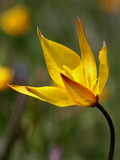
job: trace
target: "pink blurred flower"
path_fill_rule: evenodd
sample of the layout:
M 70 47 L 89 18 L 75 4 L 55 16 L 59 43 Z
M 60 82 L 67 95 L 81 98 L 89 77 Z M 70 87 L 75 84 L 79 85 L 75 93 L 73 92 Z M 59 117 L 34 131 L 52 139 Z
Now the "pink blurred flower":
M 58 147 L 56 147 L 52 149 L 49 155 L 48 160 L 60 160 L 62 155 L 62 149 Z

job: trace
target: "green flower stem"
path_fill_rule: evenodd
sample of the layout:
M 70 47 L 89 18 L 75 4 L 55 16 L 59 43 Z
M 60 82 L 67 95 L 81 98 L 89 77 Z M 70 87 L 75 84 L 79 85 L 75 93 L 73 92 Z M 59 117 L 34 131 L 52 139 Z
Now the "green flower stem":
M 109 125 L 110 133 L 110 146 L 109 151 L 108 160 L 113 160 L 114 149 L 115 145 L 115 132 L 114 128 L 113 123 L 109 115 L 103 107 L 98 103 L 96 106 L 103 114 L 105 117 Z

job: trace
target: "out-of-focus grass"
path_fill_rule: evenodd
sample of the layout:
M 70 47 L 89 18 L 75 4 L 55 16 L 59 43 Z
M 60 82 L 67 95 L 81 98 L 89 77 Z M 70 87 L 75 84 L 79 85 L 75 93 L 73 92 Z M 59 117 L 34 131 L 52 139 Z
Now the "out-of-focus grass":
M 83 24 L 89 41 L 96 57 L 97 58 L 99 50 L 101 49 L 103 40 L 107 41 L 108 49 L 108 54 L 110 65 L 110 75 L 107 86 L 109 95 L 102 103 L 111 116 L 115 125 L 116 133 L 116 137 L 115 160 L 119 160 L 120 154 L 119 152 L 120 148 L 120 126 L 119 122 L 120 118 L 119 113 L 119 97 L 120 87 L 119 83 L 120 79 L 120 65 L 119 61 L 120 57 L 120 44 L 119 46 L 120 38 L 120 11 L 118 7 L 117 10 L 105 10 L 105 6 L 102 7 L 100 1 L 90 0 L 73 0 L 75 1 L 68 0 L 64 1 L 58 0 L 35 1 L 31 0 L 14 1 L 0 0 L 0 16 L 7 10 L 15 5 L 20 4 L 27 6 L 30 10 L 31 22 L 30 28 L 22 35 L 10 35 L 4 32 L 0 26 L 0 65 L 10 67 L 13 69 L 15 74 L 13 83 L 21 85 L 30 85 L 39 86 L 50 85 L 51 81 L 46 68 L 40 44 L 36 32 L 37 25 L 43 34 L 47 38 L 65 45 L 69 47 L 78 53 L 79 53 L 79 49 L 77 35 L 75 19 L 78 15 L 81 19 Z M 57 107 L 27 96 L 24 105 L 25 107 L 22 113 L 17 130 L 13 140 L 15 142 L 10 145 L 10 151 L 8 157 L 9 160 L 39 160 L 37 159 L 46 160 L 50 160 L 50 154 L 57 148 L 59 148 L 60 156 L 61 160 L 97 160 L 105 160 L 108 154 L 109 138 L 109 132 L 107 124 L 99 111 L 94 108 L 84 108 L 76 106 L 65 108 L 59 108 Z M 0 91 L 0 147 L 2 147 L 4 139 L 9 132 L 8 128 L 12 116 L 16 107 L 18 94 L 8 88 L 4 91 Z

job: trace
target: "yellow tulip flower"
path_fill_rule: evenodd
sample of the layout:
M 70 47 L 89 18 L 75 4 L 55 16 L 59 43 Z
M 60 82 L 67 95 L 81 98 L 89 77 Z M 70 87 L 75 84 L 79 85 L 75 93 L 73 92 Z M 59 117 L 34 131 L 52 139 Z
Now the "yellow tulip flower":
M 55 86 L 35 87 L 24 86 L 12 85 L 7 85 L 10 87 L 15 90 L 19 92 L 39 99 L 53 104 L 57 106 L 64 107 L 73 105 L 77 105 L 91 107 L 95 107 L 98 102 L 100 93 L 101 93 L 105 85 L 108 78 L 109 70 L 107 56 L 107 49 L 105 41 L 100 52 L 99 53 L 99 60 L 100 62 L 98 72 L 97 74 L 97 70 L 96 63 L 94 57 L 94 56 L 86 38 L 84 30 L 81 22 L 79 18 L 77 18 L 78 37 L 81 50 L 81 57 L 73 51 L 70 49 L 60 44 L 47 39 L 43 36 L 39 30 L 40 29 L 37 30 L 38 34 L 42 47 L 47 67 L 49 73 L 51 77 L 55 84 Z
M 7 67 L 0 66 L 0 91 L 6 89 L 6 85 L 7 83 L 11 83 L 13 79 L 14 74 L 12 69 Z
M 30 11 L 26 6 L 22 5 L 17 5 L 13 7 L 2 13 L 0 17 L 0 26 L 3 31 L 10 35 L 16 36 L 18 35 L 22 35 L 26 33 L 29 29 L 31 24 L 31 20 Z

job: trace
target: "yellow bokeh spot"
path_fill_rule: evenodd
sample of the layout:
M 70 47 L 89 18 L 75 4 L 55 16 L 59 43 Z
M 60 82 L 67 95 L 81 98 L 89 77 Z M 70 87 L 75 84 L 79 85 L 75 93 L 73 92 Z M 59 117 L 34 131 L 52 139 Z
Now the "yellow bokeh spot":
M 105 12 L 110 13 L 114 13 L 120 11 L 120 0 L 99 0 L 100 8 Z
M 12 69 L 10 68 L 5 67 L 1 66 L 0 67 L 0 91 L 6 89 L 7 86 L 6 85 L 7 83 L 11 83 L 13 79 L 14 73 Z
M 30 11 L 26 6 L 20 5 L 18 5 L 2 13 L 2 15 L 0 17 L 0 22 L 1 20 L 0 25 L 2 30 L 8 34 L 13 35 L 22 35 L 26 33 L 29 29 L 31 24 L 31 20 Z

